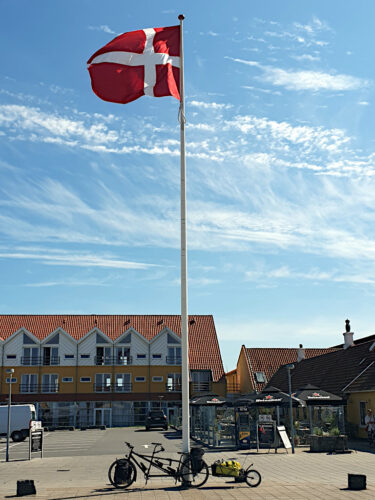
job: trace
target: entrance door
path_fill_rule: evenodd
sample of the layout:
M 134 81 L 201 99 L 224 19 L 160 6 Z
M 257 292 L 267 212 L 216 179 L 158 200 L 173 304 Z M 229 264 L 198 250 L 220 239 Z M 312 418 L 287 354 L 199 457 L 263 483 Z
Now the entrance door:
M 95 425 L 99 426 L 104 425 L 109 427 L 111 424 L 111 409 L 109 408 L 95 408 L 94 422 L 94 426 Z

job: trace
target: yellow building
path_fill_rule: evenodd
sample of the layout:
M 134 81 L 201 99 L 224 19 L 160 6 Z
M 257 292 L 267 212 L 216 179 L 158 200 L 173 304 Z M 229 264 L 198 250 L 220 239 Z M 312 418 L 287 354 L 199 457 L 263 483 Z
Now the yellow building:
M 346 432 L 353 437 L 366 438 L 365 421 L 366 411 L 370 408 L 375 412 L 375 337 L 371 336 L 353 341 L 353 332 L 344 332 L 344 343 L 336 346 L 334 351 L 297 363 L 291 373 L 292 391 L 295 392 L 309 384 L 343 398 L 346 403 L 345 419 L 346 423 Z M 288 393 L 288 377 L 286 368 L 281 366 L 268 383 Z
M 55 426 L 69 425 L 74 426 L 105 425 L 112 426 L 135 425 L 144 423 L 146 412 L 155 407 L 164 409 L 172 424 L 179 414 L 181 403 L 181 356 L 180 317 L 169 315 L 162 316 L 140 315 L 0 315 L 0 403 L 7 400 L 10 380 L 6 370 L 13 367 L 12 384 L 12 402 L 31 402 L 36 404 L 39 416 L 44 425 Z M 210 392 L 225 395 L 225 380 L 222 361 L 213 317 L 199 315 L 189 317 L 189 344 L 190 390 L 191 394 Z

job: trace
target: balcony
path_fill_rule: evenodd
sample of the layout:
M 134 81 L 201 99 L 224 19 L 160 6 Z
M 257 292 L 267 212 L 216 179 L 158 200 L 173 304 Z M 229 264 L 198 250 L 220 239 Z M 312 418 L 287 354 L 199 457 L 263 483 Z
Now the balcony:
M 59 384 L 55 383 L 51 384 L 20 384 L 19 387 L 19 392 L 23 394 L 30 393 L 58 393 L 59 391 Z
M 240 393 L 240 384 L 236 383 L 227 383 L 227 393 L 231 393 L 233 394 Z
M 26 366 L 40 366 L 42 361 L 42 358 L 38 356 L 22 356 L 21 359 L 21 365 Z
M 106 366 L 110 365 L 123 366 L 131 365 L 132 363 L 132 357 L 130 356 L 119 356 L 115 357 L 111 356 L 95 356 L 94 361 L 95 365 L 100 366 Z
M 191 388 L 193 393 L 206 392 L 211 391 L 212 385 L 212 383 L 210 382 L 191 382 Z
M 165 387 L 167 392 L 182 392 L 181 383 L 176 382 L 178 383 L 167 383 Z
M 94 392 L 107 393 L 127 393 L 132 391 L 132 384 L 130 383 L 126 383 L 122 384 L 94 384 L 93 389 L 94 387 Z
M 60 357 L 58 356 L 44 356 L 42 359 L 42 365 L 45 366 L 55 366 L 60 365 Z
M 169 356 L 167 356 L 166 359 L 166 363 L 169 365 L 181 365 L 181 361 L 182 361 L 181 357 Z

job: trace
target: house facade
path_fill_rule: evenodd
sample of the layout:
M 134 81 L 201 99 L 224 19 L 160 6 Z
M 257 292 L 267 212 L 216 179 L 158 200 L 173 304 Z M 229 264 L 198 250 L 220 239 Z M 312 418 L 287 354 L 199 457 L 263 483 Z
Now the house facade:
M 366 411 L 370 408 L 375 412 L 375 342 L 372 336 L 353 342 L 353 332 L 345 332 L 345 342 L 339 349 L 310 359 L 306 359 L 302 362 L 297 364 L 291 372 L 291 383 L 293 392 L 310 384 L 346 399 L 346 416 L 347 433 L 354 437 L 366 438 L 365 421 Z M 284 391 L 288 391 L 288 376 L 284 365 L 270 378 L 269 385 L 275 386 Z
M 248 348 L 242 345 L 238 360 L 236 369 L 226 374 L 228 391 L 229 394 L 247 394 L 256 391 L 260 392 L 267 384 L 273 375 L 282 365 L 290 363 L 295 363 L 338 349 L 334 348 L 323 349 L 321 348 L 305 348 L 301 345 L 297 348 Z
M 12 399 L 14 403 L 31 402 L 36 404 L 39 417 L 45 425 L 56 426 L 68 425 L 75 426 L 101 425 L 120 426 L 143 424 L 147 411 L 153 408 L 163 408 L 172 423 L 179 416 L 181 405 L 181 334 L 180 316 L 112 315 L 0 315 L 0 402 L 5 403 L 8 399 L 10 379 L 6 369 L 13 368 L 12 383 Z M 225 395 L 225 380 L 222 361 L 213 316 L 189 316 L 189 347 L 190 395 L 211 391 L 221 395 Z

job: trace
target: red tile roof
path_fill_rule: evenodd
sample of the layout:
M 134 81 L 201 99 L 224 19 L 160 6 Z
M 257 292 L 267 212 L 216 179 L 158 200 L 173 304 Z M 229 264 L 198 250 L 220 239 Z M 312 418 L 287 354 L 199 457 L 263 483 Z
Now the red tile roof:
M 297 362 L 297 358 L 298 348 L 245 348 L 245 353 L 251 379 L 255 390 L 261 391 L 266 384 L 257 382 L 255 378 L 255 372 L 264 372 L 268 382 L 281 365 Z M 308 359 L 337 349 L 332 348 L 324 349 L 309 348 L 305 348 L 305 358 Z
M 24 328 L 41 340 L 60 327 L 77 341 L 93 329 L 97 328 L 113 340 L 117 339 L 120 335 L 132 327 L 149 341 L 167 327 L 179 336 L 181 335 L 181 324 L 180 315 L 94 315 L 0 315 L 0 338 L 5 340 L 20 328 Z M 211 369 L 214 382 L 224 377 L 224 370 L 214 322 L 212 315 L 190 315 L 189 320 L 189 355 L 190 369 Z

